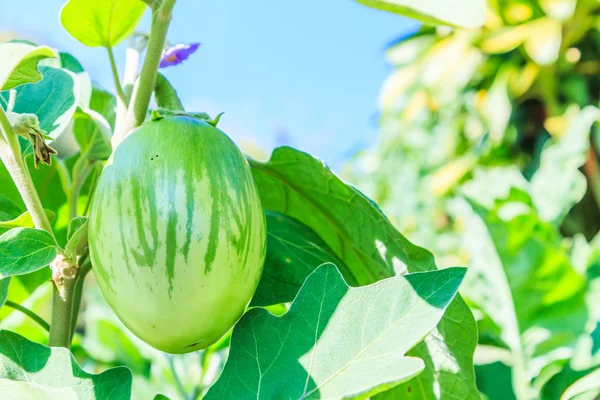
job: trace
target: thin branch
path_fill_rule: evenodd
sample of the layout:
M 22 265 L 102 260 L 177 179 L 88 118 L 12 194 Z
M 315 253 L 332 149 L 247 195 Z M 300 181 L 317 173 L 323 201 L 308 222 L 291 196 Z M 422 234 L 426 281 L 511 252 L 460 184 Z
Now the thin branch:
M 117 93 L 121 101 L 127 106 L 129 100 L 127 96 L 123 90 L 118 73 L 112 47 L 108 46 L 106 48 L 109 58 L 113 77 Z
M 172 10 L 175 4 L 176 0 L 165 0 L 153 14 L 152 24 L 148 43 L 147 52 L 139 78 L 135 85 L 124 123 L 115 134 L 115 143 L 112 144 L 116 147 L 127 135 L 133 129 L 141 125 L 145 120 L 151 97 L 155 87 L 157 73 L 165 42 L 167 33 L 172 17 Z
M 19 311 L 26 315 L 36 322 L 43 328 L 48 332 L 50 331 L 50 324 L 34 312 L 19 304 L 11 301 L 6 301 L 4 305 Z

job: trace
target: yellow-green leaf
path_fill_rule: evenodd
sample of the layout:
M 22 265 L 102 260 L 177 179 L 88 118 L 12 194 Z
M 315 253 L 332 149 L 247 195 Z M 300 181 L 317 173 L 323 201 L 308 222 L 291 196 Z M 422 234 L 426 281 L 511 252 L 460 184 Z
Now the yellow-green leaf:
M 41 80 L 42 76 L 37 68 L 38 63 L 45 58 L 55 58 L 54 52 L 47 46 L 34 47 L 26 43 L 16 42 L 0 43 L 0 60 L 3 60 L 0 64 L 0 86 L 1 90 L 9 90 L 23 84 L 37 82 Z
M 24 228 L 34 228 L 34 224 L 30 213 L 27 211 L 15 218 L 10 220 L 4 221 L 0 221 L 0 228 L 9 229 L 21 227 Z M 55 214 L 53 211 L 44 209 L 44 211 L 47 217 L 50 221 L 54 220 Z
M 484 21 L 485 5 L 485 0 L 455 0 L 450 2 L 447 0 L 358 0 L 360 3 L 370 7 L 401 14 L 405 16 L 419 20 L 427 24 L 441 24 L 467 28 L 476 28 L 482 26 Z
M 76 39 L 85 45 L 91 47 L 111 47 L 116 45 L 132 33 L 144 13 L 145 5 L 141 0 L 69 0 L 63 7 L 60 14 L 60 20 L 63 27 Z

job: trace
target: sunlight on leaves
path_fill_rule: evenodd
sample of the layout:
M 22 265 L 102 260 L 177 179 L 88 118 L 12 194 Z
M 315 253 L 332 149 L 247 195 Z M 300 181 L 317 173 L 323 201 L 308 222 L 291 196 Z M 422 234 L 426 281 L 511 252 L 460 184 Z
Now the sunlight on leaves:
M 361 3 L 367 6 L 396 13 L 419 20 L 426 24 L 444 24 L 468 28 L 477 28 L 484 24 L 485 0 L 455 0 L 451 1 L 445 0 L 357 0 Z
M 141 0 L 69 0 L 63 7 L 60 14 L 60 22 L 67 32 L 76 39 L 85 45 L 91 47 L 111 47 L 115 46 L 132 33 L 144 13 L 146 6 Z
M 395 228 L 374 202 L 352 186 L 344 182 L 321 161 L 307 154 L 288 147 L 281 147 L 274 150 L 270 160 L 265 164 L 249 159 L 253 175 L 259 191 L 263 207 L 291 217 L 310 227 L 335 253 L 344 263 L 358 285 L 369 284 L 383 278 L 394 276 L 396 271 L 407 265 L 409 273 L 435 270 L 436 266 L 431 253 L 411 243 Z M 422 342 L 409 353 L 426 361 L 426 370 L 399 390 L 406 390 L 409 385 L 415 395 L 432 396 L 437 387 L 443 398 L 459 391 L 469 399 L 477 399 L 473 366 L 473 354 L 477 340 L 475 322 L 466 304 L 458 295 L 449 307 L 438 327 L 439 335 L 431 335 L 425 340 L 446 341 L 448 353 L 443 352 L 429 353 L 429 349 Z M 458 374 L 436 369 L 437 360 L 456 359 L 461 370 Z
M 409 379 L 423 370 L 425 363 L 421 359 L 405 356 L 406 352 L 425 337 L 437 324 L 457 291 L 466 269 L 456 268 L 405 275 L 380 281 L 372 285 L 355 288 L 348 287 L 334 265 L 328 264 L 319 268 L 308 277 L 287 314 L 277 318 L 264 309 L 251 309 L 234 328 L 229 359 L 219 380 L 208 392 L 206 399 L 235 399 L 252 397 L 268 399 L 282 393 L 291 398 L 315 399 L 320 398 L 366 398 Z
M 125 367 L 112 368 L 97 375 L 89 374 L 82 370 L 68 350 L 63 348 L 51 348 L 30 341 L 12 332 L 1 330 L 0 335 L 0 389 L 4 395 L 7 391 L 17 396 L 8 398 L 22 398 L 94 400 L 107 399 L 124 400 L 130 398 L 132 379 L 131 372 Z
M 40 128 L 45 131 L 51 138 L 56 139 L 67 127 L 75 112 L 80 92 L 74 74 L 66 69 L 60 69 L 40 65 L 39 70 L 44 78 L 40 82 L 21 86 L 16 89 L 16 100 L 12 112 L 20 114 L 35 114 L 39 120 Z M 8 103 L 9 92 L 0 92 L 0 102 Z
M 56 243 L 49 233 L 41 230 L 26 228 L 15 228 L 0 236 L 0 278 L 3 278 L 16 275 L 21 275 L 36 271 L 48 265 L 56 256 Z
M 312 272 L 322 264 L 330 262 L 343 269 L 343 263 L 319 236 L 307 226 L 287 216 L 270 211 L 266 211 L 267 231 L 267 251 L 263 273 L 256 292 L 250 306 L 264 306 L 289 302 L 293 300 L 304 281 Z M 353 277 L 348 271 L 345 276 Z
M 0 90 L 9 90 L 27 83 L 34 83 L 41 80 L 42 76 L 38 70 L 38 63 L 42 60 L 48 58 L 55 58 L 54 52 L 47 46 L 34 47 L 26 43 L 14 42 L 0 43 L 0 60 L 3 60 L 0 64 Z

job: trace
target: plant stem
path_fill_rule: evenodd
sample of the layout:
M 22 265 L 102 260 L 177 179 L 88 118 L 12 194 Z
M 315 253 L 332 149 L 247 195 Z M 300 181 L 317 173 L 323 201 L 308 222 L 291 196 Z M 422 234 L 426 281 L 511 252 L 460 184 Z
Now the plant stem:
M 137 46 L 135 37 L 133 35 L 130 39 L 130 43 L 126 51 L 125 68 L 122 87 L 130 99 L 132 88 L 137 78 L 139 69 L 141 55 L 141 51 Z M 117 132 L 121 132 L 124 124 L 127 111 L 128 104 L 122 102 L 118 97 L 115 130 L 115 132 L 111 141 L 114 150 L 121 139 L 117 136 Z
M 5 141 L 0 141 L 0 156 L 13 180 L 32 218 L 34 225 L 37 229 L 45 230 L 54 237 L 49 221 L 43 210 L 41 202 L 29 173 L 22 158 L 19 145 L 16 134 L 13 131 L 7 116 L 1 106 L 0 108 L 0 126 L 4 134 Z
M 95 163 L 91 163 L 86 160 L 84 165 L 82 166 L 78 159 L 78 161 L 73 169 L 73 178 L 71 187 L 68 195 L 70 215 L 70 220 L 78 216 L 77 209 L 79 197 L 80 192 L 83 185 L 91 172 L 95 166 Z M 80 160 L 82 159 L 80 156 Z
M 73 295 L 76 279 L 64 279 L 62 285 L 63 293 L 61 294 L 55 283 L 53 287 L 53 293 L 52 316 L 51 327 L 49 339 L 49 346 L 54 347 L 62 347 L 69 348 L 71 339 L 71 327 L 73 304 Z
M 50 325 L 42 318 L 34 312 L 19 304 L 11 301 L 6 301 L 4 305 L 19 311 L 26 315 L 32 319 L 48 332 L 50 331 Z
M 113 144 L 115 148 L 127 135 L 134 128 L 142 124 L 146 117 L 152 93 L 155 87 L 156 77 L 166 38 L 167 33 L 172 17 L 172 10 L 175 4 L 176 0 L 164 0 L 160 6 L 153 14 L 152 24 L 148 43 L 147 52 L 139 78 L 135 85 L 125 120 L 122 126 L 115 134 L 116 138 Z
M 71 333 L 70 337 L 73 338 L 75 331 L 80 310 L 82 293 L 84 284 L 85 278 L 91 269 L 91 262 L 87 256 L 83 256 L 80 268 L 78 273 L 76 277 L 73 292 L 73 305 L 71 319 Z
M 88 215 L 93 197 L 94 195 L 97 184 L 97 181 L 102 171 L 102 166 L 99 162 L 94 165 L 94 169 L 96 169 L 92 172 L 94 173 L 91 184 L 89 193 L 88 194 L 88 198 L 86 204 L 86 206 L 84 210 L 83 215 Z
M 22 158 L 18 141 L 4 110 L 0 106 L 0 125 L 4 134 L 4 140 L 0 141 L 0 156 L 16 185 L 37 229 L 45 230 L 54 237 L 53 231 L 45 213 L 30 175 Z M 65 279 L 62 289 L 63 293 L 61 294 L 56 284 L 53 285 L 53 296 L 52 323 L 50 327 L 49 346 L 59 346 L 68 348 L 70 343 L 70 328 L 72 308 L 72 295 L 74 279 Z
M 112 47 L 108 46 L 106 48 L 109 58 L 113 77 L 117 94 L 122 102 L 127 106 L 128 100 L 127 96 L 123 90 L 118 73 L 114 56 L 114 53 Z

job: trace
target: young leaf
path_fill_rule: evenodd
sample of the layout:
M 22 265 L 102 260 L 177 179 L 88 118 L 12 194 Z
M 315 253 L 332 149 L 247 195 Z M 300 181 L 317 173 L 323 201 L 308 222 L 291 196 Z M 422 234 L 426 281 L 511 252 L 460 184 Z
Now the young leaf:
M 87 373 L 81 369 L 70 352 L 64 348 L 52 348 L 30 341 L 15 333 L 7 331 L 0 331 L 0 385 L 3 395 L 7 398 L 39 398 L 91 400 L 109 399 L 120 400 L 130 399 L 131 394 L 132 378 L 131 371 L 124 367 L 113 368 L 96 375 Z
M 380 279 L 408 272 L 420 272 L 438 269 L 430 252 L 414 245 L 401 235 L 373 202 L 356 189 L 342 181 L 321 161 L 307 154 L 288 147 L 280 147 L 274 151 L 269 162 L 265 163 L 249 160 L 264 208 L 284 214 L 305 224 L 315 231 L 346 265 L 356 283 L 362 285 L 372 283 Z M 424 372 L 397 390 L 410 391 L 416 397 L 433 398 L 439 393 L 443 396 L 454 396 L 456 392 L 464 393 L 464 399 L 478 399 L 473 366 L 473 355 L 477 341 L 476 325 L 470 310 L 461 298 L 457 296 L 438 325 L 438 329 L 426 339 L 426 344 L 420 344 L 411 351 L 411 355 L 427 360 Z M 453 360 L 452 373 L 444 364 L 449 360 Z
M 164 108 L 173 111 L 185 111 L 182 103 L 178 96 L 177 92 L 170 82 L 166 78 L 163 74 L 159 73 L 158 72 L 157 76 L 155 88 L 155 97 L 156 103 L 159 108 Z
M 56 139 L 68 125 L 76 109 L 79 95 L 79 90 L 75 82 L 75 77 L 73 73 L 64 69 L 59 69 L 40 65 L 39 69 L 45 78 L 38 83 L 20 86 L 16 89 L 17 95 L 13 112 L 20 114 L 34 114 L 38 117 L 40 128 L 48 133 L 51 138 Z M 9 92 L 5 91 L 0 94 L 0 101 L 8 102 Z
M 21 275 L 36 271 L 48 265 L 56 256 L 56 245 L 51 235 L 47 232 L 41 230 L 26 228 L 17 228 L 11 230 L 0 236 L 0 278 L 17 275 Z
M 577 396 L 592 392 L 595 393 L 595 397 L 600 391 L 600 369 L 597 369 L 577 381 L 573 384 L 565 391 L 561 397 L 561 400 L 570 400 Z
M 245 398 L 270 399 L 285 393 L 286 397 L 298 399 L 339 398 L 366 398 L 414 377 L 424 369 L 425 361 L 404 355 L 436 327 L 446 308 L 456 294 L 466 270 L 462 268 L 452 268 L 439 271 L 411 274 L 387 279 L 368 286 L 352 288 L 346 284 L 334 265 L 326 263 L 309 276 L 286 314 L 279 318 L 260 308 L 249 310 L 234 329 L 229 357 L 221 376 L 207 394 L 206 399 L 238 399 Z
M 70 241 L 73 236 L 77 233 L 79 229 L 87 223 L 88 218 L 83 216 L 79 216 L 72 219 L 69 223 L 69 224 L 67 232 L 67 241 Z
M 91 47 L 114 47 L 133 32 L 143 14 L 146 7 L 142 1 L 138 0 L 69 0 L 63 7 L 60 14 L 60 22 L 70 35 L 85 45 Z
M 460 0 L 454 1 L 450 4 L 445 0 L 358 0 L 358 2 L 367 6 L 399 14 L 419 20 L 426 24 L 442 24 L 468 28 L 476 28 L 483 25 L 486 4 L 485 0 Z
M 8 290 L 11 278 L 8 277 L 0 279 L 0 308 L 4 305 L 7 299 L 8 295 Z
M 80 255 L 83 250 L 87 245 L 88 231 L 87 218 L 81 217 L 77 217 L 72 220 L 69 225 L 67 237 L 68 237 L 68 241 L 65 248 L 65 252 L 66 256 L 72 260 L 76 260 L 77 255 Z
M 39 82 L 43 77 L 38 71 L 37 67 L 39 62 L 46 58 L 54 58 L 55 54 L 49 47 L 45 46 L 35 47 L 25 43 L 16 42 L 0 43 L 0 60 L 3 60 L 0 64 L 0 91 L 12 89 L 23 84 Z
M 34 228 L 34 224 L 30 214 L 28 211 L 27 211 L 10 220 L 0 220 L 0 228 L 9 229 L 21 227 L 26 228 Z M 44 209 L 44 212 L 51 223 L 54 220 L 55 216 L 54 212 Z
M 309 227 L 285 215 L 270 211 L 266 211 L 267 231 L 267 251 L 263 273 L 256 292 L 250 306 L 265 306 L 292 301 L 308 276 L 317 268 L 324 263 L 331 262 L 342 270 L 346 268 L 343 263 L 320 237 Z M 345 277 L 353 278 L 349 272 L 343 271 Z

